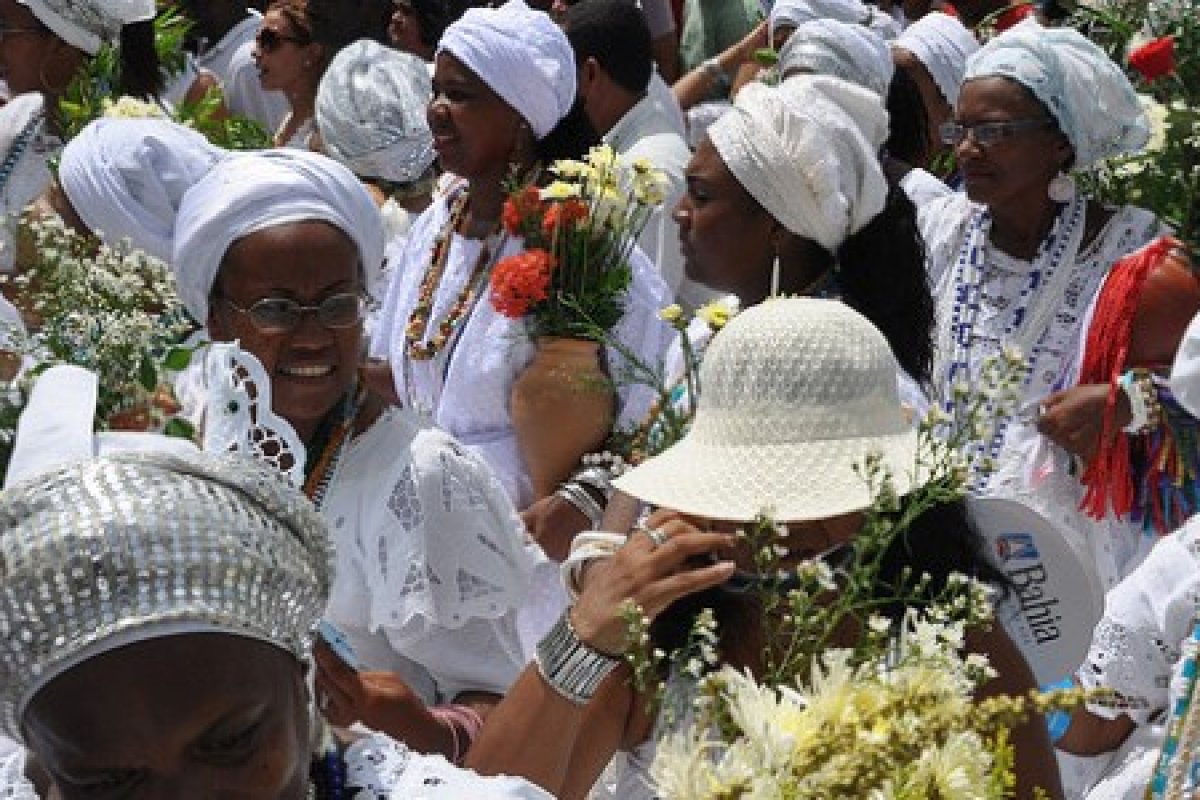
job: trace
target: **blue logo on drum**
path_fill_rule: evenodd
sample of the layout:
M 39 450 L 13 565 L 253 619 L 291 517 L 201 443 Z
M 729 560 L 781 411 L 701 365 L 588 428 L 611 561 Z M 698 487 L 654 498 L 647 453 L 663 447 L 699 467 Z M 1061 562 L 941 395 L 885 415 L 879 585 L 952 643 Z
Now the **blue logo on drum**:
M 1016 560 L 1023 560 L 1038 561 L 1041 557 L 1035 544 L 1033 535 L 1029 533 L 1006 533 L 997 537 L 995 542 L 996 555 L 1003 565 Z

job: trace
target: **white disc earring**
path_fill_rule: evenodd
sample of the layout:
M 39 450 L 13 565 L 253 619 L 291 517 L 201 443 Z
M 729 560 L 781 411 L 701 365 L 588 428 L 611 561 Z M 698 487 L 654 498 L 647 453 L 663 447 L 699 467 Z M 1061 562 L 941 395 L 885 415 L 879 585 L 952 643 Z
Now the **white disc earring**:
M 1065 204 L 1071 202 L 1074 198 L 1076 194 L 1076 185 L 1074 179 L 1068 174 L 1061 172 L 1049 182 L 1047 192 L 1050 199 L 1054 202 L 1060 204 Z

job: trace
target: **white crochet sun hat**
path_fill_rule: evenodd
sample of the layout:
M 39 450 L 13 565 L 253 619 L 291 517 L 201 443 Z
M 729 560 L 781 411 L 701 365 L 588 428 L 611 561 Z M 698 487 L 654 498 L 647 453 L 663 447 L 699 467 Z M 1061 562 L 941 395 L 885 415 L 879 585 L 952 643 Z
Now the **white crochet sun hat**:
M 781 522 L 821 519 L 867 508 L 874 499 L 865 479 L 855 468 L 877 453 L 898 494 L 906 494 L 914 485 L 917 435 L 903 413 L 897 387 L 898 366 L 883 335 L 864 317 L 839 301 L 794 298 L 768 300 L 738 315 L 711 341 L 700 371 L 701 392 L 691 430 L 679 443 L 615 480 L 617 488 L 649 504 L 711 519 L 749 521 L 765 511 Z

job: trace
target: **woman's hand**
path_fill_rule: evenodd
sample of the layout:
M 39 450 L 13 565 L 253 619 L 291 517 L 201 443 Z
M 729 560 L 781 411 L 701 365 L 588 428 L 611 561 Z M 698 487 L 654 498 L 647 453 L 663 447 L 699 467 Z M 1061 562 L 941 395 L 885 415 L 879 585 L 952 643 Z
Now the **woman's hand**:
M 1089 462 L 1100 447 L 1109 388 L 1108 384 L 1091 384 L 1073 387 L 1050 395 L 1042 401 L 1037 425 L 1038 431 L 1072 454 Z M 1118 432 L 1131 422 L 1132 415 L 1125 392 L 1117 393 L 1116 424 Z
M 432 714 L 422 701 L 397 674 L 389 672 L 357 671 L 349 666 L 323 641 L 318 640 L 314 648 L 316 667 L 315 687 L 318 708 L 331 724 L 338 727 L 348 727 L 356 722 L 386 734 L 421 752 L 453 754 L 454 742 L 449 730 Z
M 734 572 L 733 561 L 709 561 L 711 557 L 734 546 L 735 536 L 703 532 L 674 512 L 660 511 L 651 516 L 645 528 L 635 529 L 628 541 L 611 560 L 594 565 L 585 574 L 583 590 L 571 613 L 571 622 L 579 638 L 594 649 L 610 654 L 623 653 L 627 647 L 627 624 L 623 614 L 630 601 L 651 621 L 681 597 L 713 587 L 727 580 Z
M 568 501 L 555 493 L 536 501 L 521 513 L 521 517 L 530 536 L 553 561 L 561 563 L 569 554 L 572 540 L 581 532 L 591 527 L 591 521 Z

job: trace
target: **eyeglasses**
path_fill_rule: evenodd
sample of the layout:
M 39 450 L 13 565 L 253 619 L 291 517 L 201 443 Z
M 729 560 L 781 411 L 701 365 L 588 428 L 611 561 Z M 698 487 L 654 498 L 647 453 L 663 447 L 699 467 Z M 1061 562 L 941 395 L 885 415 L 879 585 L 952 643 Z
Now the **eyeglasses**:
M 273 52 L 279 48 L 283 43 L 287 42 L 299 44 L 308 44 L 309 42 L 302 37 L 290 36 L 283 34 L 271 28 L 263 27 L 257 33 L 255 39 L 256 43 L 261 51 L 266 52 Z
M 248 315 L 254 326 L 264 333 L 277 334 L 290 332 L 297 328 L 306 314 L 314 313 L 322 326 L 328 329 L 343 329 L 353 327 L 363 320 L 367 304 L 361 294 L 347 292 L 331 295 L 316 305 L 305 305 L 288 298 L 271 297 L 260 299 L 248 307 L 242 307 L 224 297 L 224 302 L 237 312 Z
M 1046 117 L 1034 119 L 988 122 L 969 124 L 950 122 L 943 123 L 939 129 L 942 142 L 951 146 L 958 146 L 970 135 L 974 142 L 981 147 L 988 147 L 1019 132 L 1037 130 L 1052 127 L 1056 124 L 1053 119 Z

